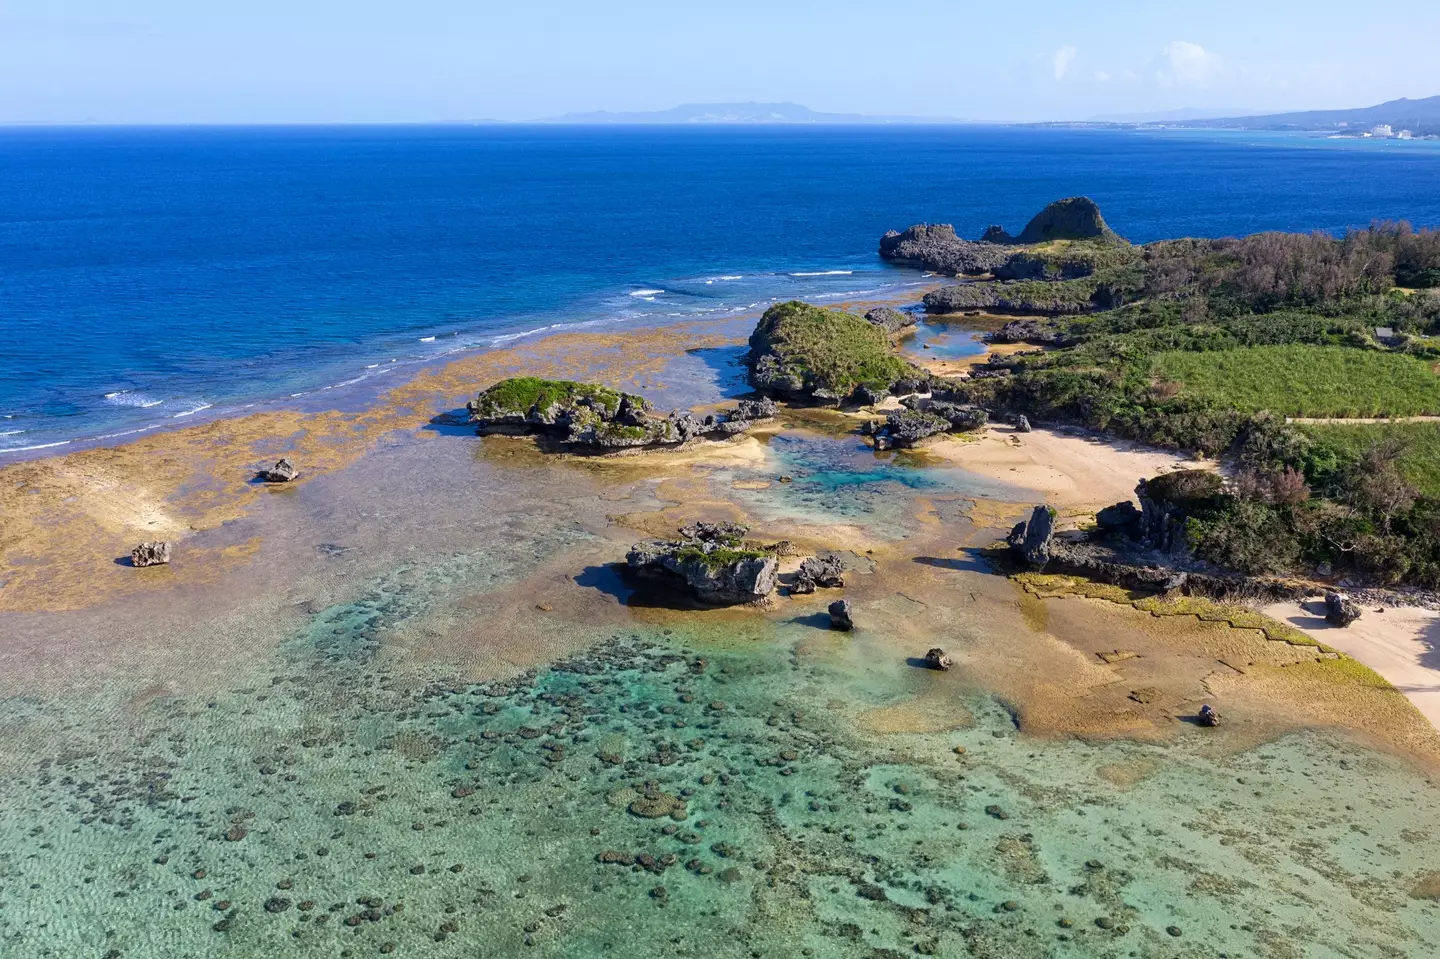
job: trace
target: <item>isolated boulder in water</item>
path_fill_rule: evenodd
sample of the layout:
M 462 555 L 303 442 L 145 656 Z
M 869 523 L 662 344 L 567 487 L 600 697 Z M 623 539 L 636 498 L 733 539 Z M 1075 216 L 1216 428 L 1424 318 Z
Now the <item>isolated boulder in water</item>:
M 1200 724 L 1209 727 L 1216 727 L 1220 725 L 1221 719 L 1220 714 L 1210 704 L 1203 704 L 1200 709 L 1197 717 Z
M 929 668 L 939 670 L 949 670 L 953 665 L 953 661 L 942 648 L 936 647 L 928 650 L 924 658 L 925 665 Z
M 299 477 L 300 471 L 286 458 L 282 458 L 272 467 L 260 470 L 257 474 L 258 478 L 267 482 L 280 483 L 293 481 Z
M 654 541 L 635 545 L 626 555 L 627 565 L 638 572 L 659 577 L 686 588 L 693 596 L 703 602 L 718 605 L 730 605 L 763 599 L 774 591 L 779 563 L 771 552 L 748 548 L 743 538 L 747 531 L 745 527 L 732 524 L 697 523 L 680 530 L 681 539 L 674 541 Z
M 163 541 L 143 542 L 131 551 L 131 564 L 136 567 L 146 567 L 169 564 L 171 560 L 171 543 Z
M 829 604 L 828 610 L 832 629 L 840 631 L 849 631 L 853 629 L 852 608 L 850 602 L 846 600 L 838 600 Z
M 888 307 L 877 307 L 864 314 L 866 320 L 885 329 L 887 333 L 893 335 L 916 325 L 918 318 L 913 314 L 904 312 Z
M 1049 562 L 1054 530 L 1054 515 L 1049 507 L 1042 504 L 1035 507 L 1029 520 L 1016 525 L 1006 539 L 1009 544 L 1032 568 L 1041 569 Z
M 840 558 L 833 555 L 806 558 L 802 561 L 790 591 L 796 594 L 804 594 L 813 593 L 817 587 L 832 588 L 840 588 L 844 586 L 843 576 L 845 568 Z
M 1326 609 L 1325 617 L 1328 622 L 1339 627 L 1348 627 L 1361 616 L 1361 608 L 1342 593 L 1330 592 L 1325 595 L 1324 601 Z

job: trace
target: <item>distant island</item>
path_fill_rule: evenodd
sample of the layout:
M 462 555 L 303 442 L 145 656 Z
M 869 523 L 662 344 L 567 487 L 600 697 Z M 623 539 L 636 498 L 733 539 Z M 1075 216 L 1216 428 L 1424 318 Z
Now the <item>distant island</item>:
M 746 102 L 742 103 L 708 103 L 686 104 L 660 111 L 618 112 L 601 111 L 564 114 L 556 117 L 546 118 L 540 122 L 578 124 L 924 124 L 965 122 L 952 118 L 905 116 L 881 116 L 851 113 L 829 113 L 816 111 L 802 105 L 787 102 L 769 103 Z
M 1047 124 L 1070 126 L 1170 126 L 1205 129 L 1261 130 L 1326 133 L 1333 136 L 1389 139 L 1440 138 L 1440 95 L 1419 99 L 1402 98 L 1367 107 L 1332 110 L 1318 110 L 1244 116 L 1214 117 L 1211 111 L 1183 110 L 1161 115 L 1099 117 L 1081 124 Z

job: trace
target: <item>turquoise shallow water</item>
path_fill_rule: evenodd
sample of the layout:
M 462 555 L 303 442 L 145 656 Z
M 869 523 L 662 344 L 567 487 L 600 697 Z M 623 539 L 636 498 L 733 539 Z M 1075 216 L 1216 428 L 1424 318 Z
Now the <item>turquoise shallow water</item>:
M 1218 759 L 1202 730 L 1167 745 L 1022 738 L 1002 703 L 896 658 L 880 636 L 841 636 L 799 624 L 697 619 L 692 629 L 645 627 L 614 633 L 570 660 L 498 684 L 453 683 L 396 665 L 384 635 L 419 614 L 445 581 L 486 568 L 467 557 L 383 578 L 362 602 L 324 609 L 231 690 L 207 700 L 162 699 L 145 706 L 150 735 L 123 751 L 68 743 L 47 761 L 0 784 L 0 952 L 23 957 L 676 955 L 681 956 L 1426 956 L 1440 943 L 1440 904 L 1411 894 L 1436 861 L 1435 787 L 1402 763 L 1320 733 L 1297 735 Z

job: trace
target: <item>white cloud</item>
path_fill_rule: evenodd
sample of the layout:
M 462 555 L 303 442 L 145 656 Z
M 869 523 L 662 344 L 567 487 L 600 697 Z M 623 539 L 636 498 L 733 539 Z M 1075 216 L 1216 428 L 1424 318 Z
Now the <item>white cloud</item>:
M 1204 87 L 1221 68 L 1220 58 L 1193 42 L 1178 40 L 1165 45 L 1154 71 L 1155 78 L 1163 87 Z
M 1063 80 L 1078 53 L 1077 47 L 1066 45 L 1057 49 L 1053 54 L 1051 60 L 1052 71 L 1055 81 Z

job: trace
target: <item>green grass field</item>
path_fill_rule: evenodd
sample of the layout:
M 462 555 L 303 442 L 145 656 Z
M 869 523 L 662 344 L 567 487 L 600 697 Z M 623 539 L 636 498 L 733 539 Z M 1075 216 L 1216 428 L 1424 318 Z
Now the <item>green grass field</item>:
M 1405 355 L 1334 346 L 1285 345 L 1202 352 L 1167 352 L 1156 355 L 1152 371 L 1156 380 L 1180 383 L 1182 396 L 1212 401 L 1246 413 L 1265 410 L 1292 416 L 1323 417 L 1401 416 L 1440 413 L 1440 380 L 1426 362 Z
M 1440 422 L 1419 423 L 1369 424 L 1309 424 L 1299 427 L 1320 446 L 1335 450 L 1347 459 L 1353 460 L 1374 444 L 1397 438 L 1406 445 L 1400 465 L 1407 478 L 1426 495 L 1440 498 Z

